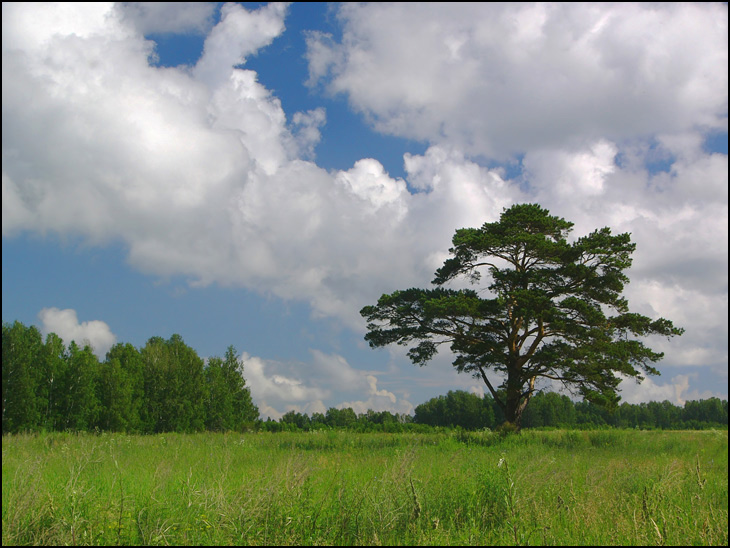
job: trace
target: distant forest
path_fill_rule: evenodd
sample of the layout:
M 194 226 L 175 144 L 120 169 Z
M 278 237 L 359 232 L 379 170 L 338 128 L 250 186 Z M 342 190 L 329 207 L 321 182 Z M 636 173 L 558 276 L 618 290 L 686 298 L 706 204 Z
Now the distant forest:
M 418 405 L 413 416 L 373 410 L 358 414 L 351 408 L 329 408 L 326 413 L 303 414 L 291 410 L 278 420 L 262 420 L 245 381 L 244 366 L 234 347 L 229 346 L 223 358 L 214 357 L 204 360 L 176 334 L 167 340 L 152 336 L 140 350 L 128 343 L 117 343 L 100 362 L 89 345 L 81 347 L 72 341 L 68 346 L 53 332 L 44 341 L 38 328 L 17 322 L 2 325 L 2 434 L 33 431 L 73 431 L 146 433 L 212 431 L 305 431 L 333 428 L 343 428 L 366 432 L 428 431 L 434 428 L 494 429 L 505 423 L 500 409 L 490 395 L 483 397 L 463 391 L 452 391 Z M 728 401 L 715 398 L 688 402 L 678 407 L 668 401 L 633 404 L 623 403 L 611 410 L 586 402 L 575 402 L 565 395 L 549 392 L 535 394 L 523 415 L 521 427 L 683 429 L 728 428 Z
M 44 342 L 36 326 L 27 327 L 18 321 L 2 325 L 2 433 L 29 431 L 109 431 L 143 433 L 245 430 L 253 428 L 260 415 L 243 377 L 243 365 L 233 347 L 229 347 L 224 358 L 213 357 L 205 361 L 176 334 L 167 340 L 152 336 L 140 350 L 128 343 L 114 345 L 101 363 L 89 345 L 81 347 L 72 341 L 67 347 L 55 333 L 49 333 Z

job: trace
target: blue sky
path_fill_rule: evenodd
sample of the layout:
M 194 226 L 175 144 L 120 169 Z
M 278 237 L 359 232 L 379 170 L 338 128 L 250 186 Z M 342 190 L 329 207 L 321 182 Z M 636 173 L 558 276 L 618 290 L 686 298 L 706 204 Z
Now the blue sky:
M 415 405 L 453 388 L 483 392 L 480 381 L 455 374 L 445 354 L 424 369 L 411 366 L 401 348 L 373 351 L 366 346 L 359 308 L 396 289 L 427 285 L 445 257 L 454 229 L 492 221 L 513 202 L 535 201 L 576 224 L 576 236 L 602 226 L 631 232 L 637 246 L 627 296 L 636 312 L 669 318 L 688 330 L 682 338 L 654 343 L 666 353 L 659 378 L 621 384 L 626 401 L 727 397 L 727 4 L 616 5 L 366 4 L 86 4 L 49 7 L 7 3 L 3 5 L 3 321 L 18 321 L 70 338 L 88 339 L 101 354 L 116 341 L 142 346 L 149 337 L 178 334 L 202 356 L 222 355 L 229 344 L 242 353 L 252 393 L 264 415 L 277 417 L 291 408 L 311 413 L 332 406 L 411 412 Z

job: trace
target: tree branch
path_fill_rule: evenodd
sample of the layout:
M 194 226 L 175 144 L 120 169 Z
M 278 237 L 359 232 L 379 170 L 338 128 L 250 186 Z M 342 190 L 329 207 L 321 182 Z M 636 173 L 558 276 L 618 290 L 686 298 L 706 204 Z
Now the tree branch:
M 484 382 L 488 388 L 494 399 L 503 411 L 506 409 L 506 405 L 504 401 L 499 398 L 498 394 L 488 379 L 485 373 L 483 368 L 480 364 L 476 364 L 477 367 L 481 375 Z

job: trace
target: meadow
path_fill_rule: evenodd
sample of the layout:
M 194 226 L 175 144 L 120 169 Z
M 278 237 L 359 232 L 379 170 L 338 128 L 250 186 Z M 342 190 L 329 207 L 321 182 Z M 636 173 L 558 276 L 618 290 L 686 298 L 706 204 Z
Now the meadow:
M 432 433 L 366 434 L 332 430 L 307 433 L 191 434 L 130 435 L 61 433 L 5 435 L 2 447 L 2 545 L 612 545 L 728 545 L 728 431 L 532 430 L 506 436 L 491 432 L 440 431 Z

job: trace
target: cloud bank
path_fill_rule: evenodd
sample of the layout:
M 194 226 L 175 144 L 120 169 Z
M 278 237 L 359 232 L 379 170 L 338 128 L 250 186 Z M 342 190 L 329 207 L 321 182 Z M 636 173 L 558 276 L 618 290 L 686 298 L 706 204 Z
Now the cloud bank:
M 283 363 L 243 354 L 244 375 L 254 395 L 262 417 L 278 419 L 288 411 L 307 413 L 325 413 L 329 407 L 345 408 L 350 407 L 357 413 L 365 413 L 368 409 L 387 410 L 397 413 L 411 413 L 414 407 L 406 397 L 378 387 L 378 379 L 373 372 L 361 371 L 352 367 L 345 358 L 337 354 L 328 354 L 318 350 L 311 350 L 310 362 Z M 327 405 L 323 402 L 334 396 L 341 402 L 336 405 Z
M 310 85 L 321 84 L 328 92 L 345 94 L 353 107 L 365 114 L 379 131 L 434 143 L 450 143 L 470 153 L 503 158 L 535 149 L 582 146 L 602 138 L 615 141 L 708 128 L 727 128 L 727 6 L 720 4 L 675 3 L 670 5 L 589 3 L 466 3 L 456 8 L 448 3 L 345 3 L 337 12 L 344 31 L 341 41 L 335 43 L 330 35 L 315 32 L 309 35 Z

